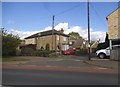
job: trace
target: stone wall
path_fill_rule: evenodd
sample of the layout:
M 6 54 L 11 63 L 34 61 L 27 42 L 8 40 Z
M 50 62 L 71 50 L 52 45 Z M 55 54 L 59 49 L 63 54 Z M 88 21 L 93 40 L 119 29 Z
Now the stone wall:
M 46 48 L 46 44 L 49 44 L 50 48 L 50 50 L 58 50 L 58 46 L 57 48 L 59 41 L 59 35 L 53 35 L 53 43 L 52 40 L 52 35 L 48 35 L 50 36 L 46 36 L 38 37 L 37 40 L 37 49 L 40 49 L 42 46 L 45 50 Z M 68 37 L 62 36 L 60 36 L 60 40 L 61 46 L 62 48 L 62 44 L 67 44 L 68 42 Z M 66 39 L 66 40 L 63 39 L 67 38 Z M 52 47 L 53 45 L 53 49 Z
M 25 43 L 26 45 L 31 44 L 36 44 L 36 38 L 31 38 L 29 39 L 25 39 Z

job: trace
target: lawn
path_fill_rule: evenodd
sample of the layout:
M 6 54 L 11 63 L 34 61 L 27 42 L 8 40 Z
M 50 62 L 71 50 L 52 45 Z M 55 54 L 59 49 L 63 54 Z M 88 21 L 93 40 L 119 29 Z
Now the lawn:
M 10 57 L 4 58 L 6 57 L 2 58 L 2 62 L 7 62 L 20 61 L 27 61 L 29 59 L 20 58 Z

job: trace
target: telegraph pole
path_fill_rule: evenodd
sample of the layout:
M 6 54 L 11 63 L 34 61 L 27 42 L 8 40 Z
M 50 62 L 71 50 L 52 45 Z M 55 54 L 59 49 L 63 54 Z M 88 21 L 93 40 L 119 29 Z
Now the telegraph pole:
M 90 56 L 91 58 L 90 51 L 90 5 L 89 0 L 88 0 L 87 5 L 88 3 L 87 7 L 88 5 L 88 59 L 91 60 Z
M 54 18 L 55 16 L 53 14 L 52 21 L 53 21 L 52 24 L 52 52 L 53 50 L 53 40 L 54 28 Z

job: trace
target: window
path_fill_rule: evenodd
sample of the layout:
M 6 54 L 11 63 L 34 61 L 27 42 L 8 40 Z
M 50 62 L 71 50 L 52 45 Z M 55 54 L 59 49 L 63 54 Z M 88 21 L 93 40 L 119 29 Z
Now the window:
M 72 45 L 72 41 L 70 41 L 69 44 Z
M 65 37 L 63 37 L 63 41 L 67 41 L 67 38 Z
M 59 40 L 59 36 L 57 36 L 57 40 Z

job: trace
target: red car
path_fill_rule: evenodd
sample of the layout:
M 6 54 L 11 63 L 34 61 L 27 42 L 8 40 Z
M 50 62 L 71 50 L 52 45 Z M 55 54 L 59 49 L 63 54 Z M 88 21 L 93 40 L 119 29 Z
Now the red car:
M 69 49 L 65 51 L 63 51 L 64 56 L 65 55 L 75 55 L 76 50 L 74 49 Z

